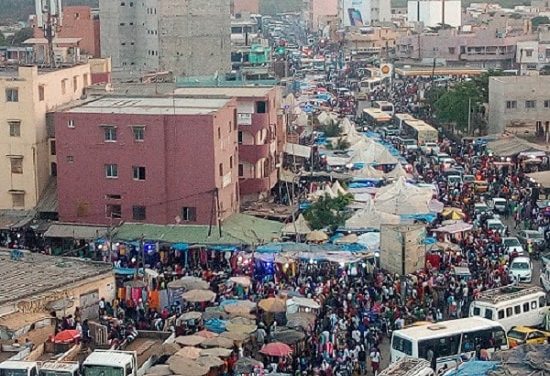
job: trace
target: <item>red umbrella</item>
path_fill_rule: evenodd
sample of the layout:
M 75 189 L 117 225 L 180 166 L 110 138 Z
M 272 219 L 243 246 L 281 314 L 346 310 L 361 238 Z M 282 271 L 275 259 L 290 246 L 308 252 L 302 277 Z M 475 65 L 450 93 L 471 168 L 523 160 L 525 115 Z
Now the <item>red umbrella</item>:
M 75 330 L 64 330 L 60 332 L 54 337 L 54 343 L 59 343 L 57 344 L 64 343 L 70 343 L 80 338 L 80 334 L 79 331 Z
M 266 355 L 277 357 L 287 356 L 291 354 L 292 350 L 290 346 L 281 342 L 273 342 L 267 344 L 263 346 L 260 352 Z

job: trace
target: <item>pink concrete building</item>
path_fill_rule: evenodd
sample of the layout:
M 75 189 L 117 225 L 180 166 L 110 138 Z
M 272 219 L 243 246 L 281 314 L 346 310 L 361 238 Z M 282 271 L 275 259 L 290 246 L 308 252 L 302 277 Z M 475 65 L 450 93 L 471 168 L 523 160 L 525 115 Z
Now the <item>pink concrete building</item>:
M 326 16 L 334 16 L 338 15 L 338 0 L 310 0 L 311 14 L 311 18 L 312 26 L 315 30 L 325 25 L 321 25 L 321 19 Z
M 93 12 L 91 8 L 86 6 L 68 6 L 63 9 L 63 24 L 57 35 L 58 38 L 81 38 L 79 45 L 82 54 L 92 55 L 94 57 L 100 57 L 101 53 L 100 44 L 100 24 L 99 15 Z M 36 27 L 35 19 L 31 18 L 31 25 L 34 30 L 34 38 L 43 38 L 44 34 L 42 29 Z
M 232 5 L 231 9 L 232 15 L 241 14 L 241 13 L 260 14 L 260 0 L 232 0 L 231 6 Z
M 176 89 L 175 94 L 189 96 L 236 98 L 237 104 L 238 142 L 239 158 L 238 172 L 240 192 L 242 201 L 253 201 L 269 196 L 271 190 L 276 184 L 278 180 L 278 171 L 276 166 L 280 161 L 286 138 L 286 126 L 283 120 L 281 105 L 281 90 L 278 86 L 270 87 L 219 87 L 185 88 Z
M 152 97 L 107 97 L 54 113 L 58 167 L 59 216 L 61 221 L 101 224 L 117 223 L 121 221 L 160 224 L 207 224 L 225 218 L 239 211 L 237 133 L 237 114 L 234 101 L 227 99 Z

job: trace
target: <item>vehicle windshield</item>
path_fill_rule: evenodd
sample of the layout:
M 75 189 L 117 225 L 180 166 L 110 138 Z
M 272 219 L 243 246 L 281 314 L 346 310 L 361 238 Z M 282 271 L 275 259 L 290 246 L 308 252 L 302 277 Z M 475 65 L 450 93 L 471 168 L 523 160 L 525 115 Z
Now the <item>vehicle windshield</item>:
M 0 369 L 0 376 L 26 376 L 27 374 L 27 370 L 25 369 Z
M 39 371 L 39 375 L 42 376 L 71 376 L 71 372 L 66 371 L 52 370 L 48 370 L 42 369 Z
M 527 334 L 513 329 L 508 332 L 508 337 L 513 339 L 520 340 L 524 340 Z
M 514 262 L 516 263 L 512 263 L 511 269 L 518 270 L 528 270 L 529 268 L 529 264 L 525 262 Z
M 505 227 L 502 224 L 497 222 L 498 223 L 489 223 L 488 226 L 490 229 L 495 229 L 500 230 L 498 229 L 502 229 Z
M 94 365 L 84 365 L 84 376 L 124 376 L 124 372 L 123 368 L 118 367 L 114 367 Z M 20 375 L 15 375 L 18 376 Z
M 505 247 L 516 247 L 521 246 L 521 245 L 517 239 L 513 238 L 511 239 L 504 239 L 503 242 Z
M 543 237 L 543 235 L 539 232 L 536 232 L 532 233 L 527 233 L 527 238 L 532 239 L 542 239 Z
M 415 145 L 416 143 L 416 141 L 412 140 L 403 140 L 403 144 L 406 145 Z

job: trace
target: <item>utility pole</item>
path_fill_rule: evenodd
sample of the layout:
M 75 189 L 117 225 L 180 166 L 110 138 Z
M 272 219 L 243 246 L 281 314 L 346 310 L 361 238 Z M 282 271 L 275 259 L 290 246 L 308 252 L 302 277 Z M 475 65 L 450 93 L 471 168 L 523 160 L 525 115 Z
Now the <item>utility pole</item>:
M 468 100 L 468 136 L 472 135 L 471 134 L 471 97 L 469 97 Z

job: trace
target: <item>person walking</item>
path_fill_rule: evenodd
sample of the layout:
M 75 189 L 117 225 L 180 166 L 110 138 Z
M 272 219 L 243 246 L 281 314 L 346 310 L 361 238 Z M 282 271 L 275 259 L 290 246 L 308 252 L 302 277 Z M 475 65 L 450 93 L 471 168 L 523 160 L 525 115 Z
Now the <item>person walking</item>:
M 373 373 L 374 376 L 377 376 L 380 367 L 381 355 L 379 350 L 376 346 L 374 347 L 373 347 L 370 353 L 371 366 Z

